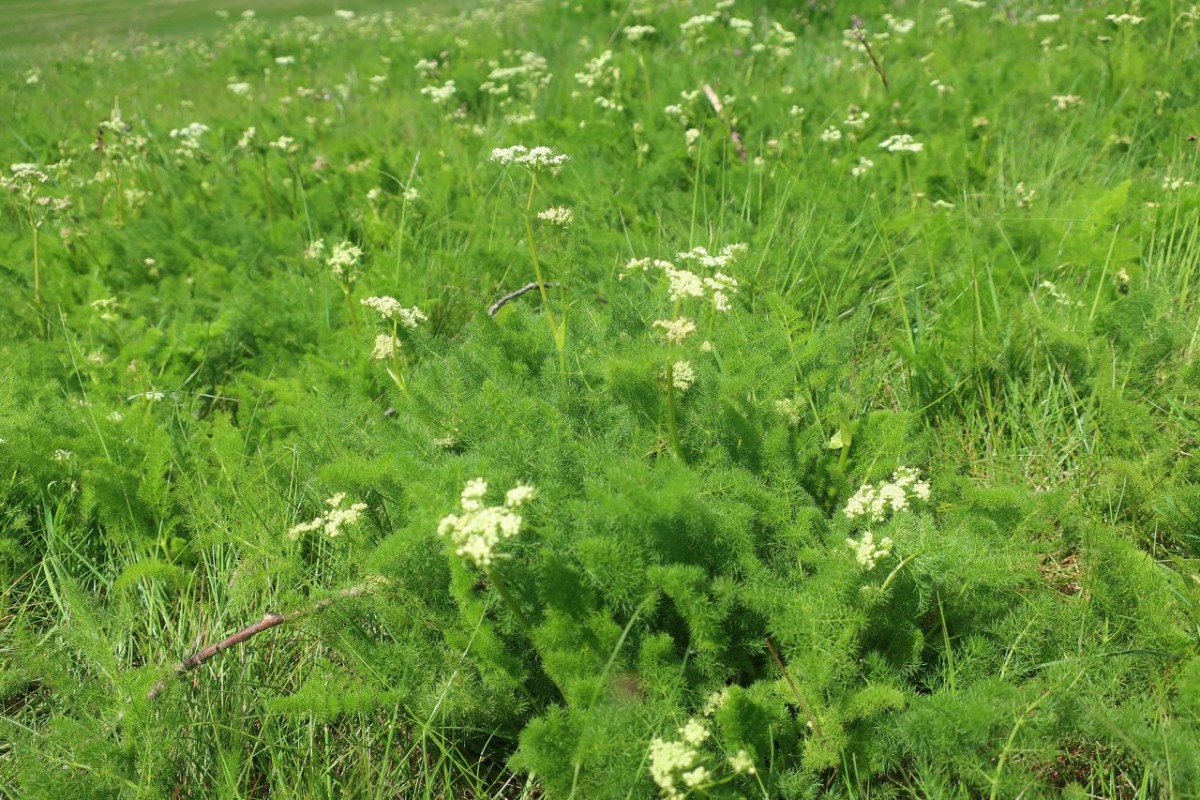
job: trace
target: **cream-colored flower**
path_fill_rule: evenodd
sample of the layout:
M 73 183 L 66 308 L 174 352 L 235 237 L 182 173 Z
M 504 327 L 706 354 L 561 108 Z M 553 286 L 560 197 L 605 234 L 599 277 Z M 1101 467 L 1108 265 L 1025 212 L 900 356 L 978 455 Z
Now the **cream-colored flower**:
M 671 382 L 674 388 L 680 392 L 685 392 L 692 386 L 696 379 L 696 376 L 692 364 L 688 361 L 678 361 L 671 365 L 669 369 Z
M 342 505 L 346 497 L 346 492 L 336 494 L 324 501 L 329 509 L 308 522 L 297 524 L 288 530 L 288 539 L 296 540 L 303 534 L 311 531 L 322 530 L 327 537 L 335 538 L 341 534 L 343 528 L 356 523 L 367 507 L 365 503 L 355 503 L 343 509 Z
M 696 326 L 695 322 L 689 319 L 681 317 L 673 320 L 658 320 L 653 323 L 654 327 L 662 329 L 667 340 L 672 343 L 677 344 L 682 343 L 684 339 L 696 330 Z
M 389 334 L 378 334 L 375 339 L 371 356 L 372 360 L 390 360 L 395 356 L 398 350 L 399 343 L 393 335 Z
M 735 754 L 729 757 L 728 761 L 735 774 L 745 774 L 754 775 L 758 773 L 752 758 L 746 749 L 742 748 Z
M 890 555 L 893 543 L 891 539 L 885 536 L 877 545 L 874 541 L 872 531 L 866 530 L 859 541 L 852 538 L 847 538 L 846 543 L 855 553 L 856 560 L 865 570 L 870 571 L 875 567 L 878 561 Z
M 507 491 L 504 506 L 487 506 L 484 499 L 489 486 L 484 478 L 475 478 L 466 484 L 460 496 L 461 515 L 449 514 L 441 520 L 438 527 L 438 536 L 449 536 L 455 547 L 456 554 L 467 558 L 480 568 L 487 569 L 494 561 L 496 547 L 501 540 L 515 536 L 520 530 L 523 520 L 514 510 L 535 497 L 534 488 L 523 484 Z
M 570 208 L 560 206 L 548 208 L 538 213 L 538 218 L 558 226 L 565 227 L 572 223 L 574 218 L 574 211 Z

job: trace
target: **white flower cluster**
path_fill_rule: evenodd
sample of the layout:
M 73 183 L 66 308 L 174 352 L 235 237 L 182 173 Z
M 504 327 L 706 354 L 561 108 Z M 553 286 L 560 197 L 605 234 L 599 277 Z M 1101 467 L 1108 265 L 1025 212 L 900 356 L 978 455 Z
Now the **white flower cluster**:
M 619 69 L 614 66 L 610 66 L 613 56 L 612 50 L 607 50 L 596 58 L 586 62 L 584 71 L 575 74 L 575 79 L 579 84 L 592 89 L 609 74 L 614 72 L 619 78 Z
M 1138 25 L 1145 21 L 1144 17 L 1126 13 L 1118 15 L 1110 14 L 1105 17 L 1106 20 L 1118 26 L 1125 25 L 1129 25 L 1133 26 Z
M 916 468 L 900 467 L 894 471 L 890 482 L 882 482 L 878 485 L 864 484 L 858 490 L 847 502 L 844 512 L 848 519 L 866 515 L 873 522 L 882 522 L 889 512 L 899 512 L 908 508 L 910 497 L 928 501 L 930 494 L 930 486 L 928 482 L 919 480 L 919 472 Z
M 750 46 L 750 51 L 755 54 L 769 51 L 777 59 L 784 59 L 791 56 L 793 46 L 797 40 L 797 36 L 777 22 L 772 20 L 770 27 L 766 33 L 764 41 L 757 42 Z
M 1082 301 L 1073 300 L 1070 296 L 1058 288 L 1056 284 L 1048 280 L 1040 281 L 1039 288 L 1045 290 L 1054 301 L 1058 305 L 1069 307 L 1081 307 L 1084 305 Z
M 427 317 L 418 307 L 404 308 L 395 298 L 388 296 L 367 297 L 360 301 L 361 305 L 371 308 L 376 311 L 385 319 L 395 320 L 402 326 L 411 330 L 417 328 L 421 322 L 427 321 Z
M 842 121 L 844 125 L 851 128 L 863 128 L 871 116 L 870 112 L 863 110 L 858 105 L 852 105 L 848 107 L 846 119 Z
M 672 343 L 677 344 L 682 343 L 684 339 L 696 330 L 696 323 L 690 319 L 683 317 L 672 320 L 658 320 L 653 323 L 654 327 L 662 329 L 667 340 Z
M 194 122 L 182 128 L 171 130 L 169 134 L 172 139 L 195 139 L 209 131 L 209 127 L 202 123 Z
M 280 151 L 286 154 L 294 153 L 299 150 L 299 146 L 293 137 L 283 135 L 268 143 L 269 147 Z
M 877 545 L 874 541 L 873 532 L 866 530 L 859 541 L 852 538 L 846 538 L 846 544 L 855 552 L 856 562 L 866 570 L 870 571 L 875 567 L 878 561 L 890 555 L 893 542 L 889 537 L 884 537 Z
M 899 19 L 888 13 L 884 13 L 883 17 L 892 31 L 901 35 L 909 33 L 915 28 L 916 22 L 912 19 Z
M 514 537 L 520 530 L 523 518 L 513 510 L 533 499 L 535 492 L 532 486 L 518 485 L 507 492 L 503 506 L 485 506 L 483 499 L 487 492 L 488 484 L 482 477 L 467 482 L 461 494 L 460 501 L 463 514 L 450 514 L 441 520 L 438 527 L 438 535 L 450 537 L 456 548 L 456 554 L 468 558 L 478 567 L 486 569 L 493 563 L 495 547 L 501 539 Z
M 832 126 L 822 131 L 818 138 L 823 142 L 830 143 L 840 141 L 843 136 L 842 132 L 836 126 Z
M 518 63 L 511 66 L 501 66 L 499 61 L 489 61 L 491 70 L 486 81 L 480 86 L 480 90 L 496 96 L 507 96 L 511 91 L 510 82 L 515 82 L 531 90 L 544 88 L 548 86 L 554 76 L 548 71 L 548 59 L 534 52 L 518 50 L 505 52 L 505 56 L 517 56 Z
M 397 351 L 399 344 L 395 336 L 388 334 L 378 334 L 375 338 L 371 358 L 374 360 L 389 360 L 393 358 Z
M 700 719 L 694 718 L 678 729 L 680 740 L 671 742 L 655 736 L 650 745 L 650 775 L 661 791 L 663 797 L 669 800 L 681 800 L 692 790 L 707 786 L 712 782 L 713 776 L 709 769 L 700 763 L 702 754 L 699 748 L 710 735 L 710 731 Z
M 572 208 L 557 206 L 548 208 L 538 213 L 538 218 L 558 226 L 565 227 L 571 224 L 574 218 L 574 213 Z
M 803 412 L 807 406 L 806 402 L 798 398 L 786 398 L 775 401 L 774 406 L 776 413 L 782 417 L 790 425 L 794 426 L 798 425 L 802 417 Z
M 178 140 L 178 145 L 173 153 L 178 156 L 189 158 L 193 158 L 199 155 L 201 149 L 199 140 L 202 135 L 210 130 L 206 124 L 194 122 L 184 127 L 171 130 L 169 134 L 171 138 Z
M 435 105 L 445 105 L 458 91 L 454 80 L 448 80 L 441 86 L 428 86 L 424 87 L 420 90 L 421 94 L 430 98 Z
M 651 36 L 658 31 L 653 25 L 634 25 L 632 26 L 626 26 L 621 32 L 629 42 L 635 42 L 647 37 Z
M 871 170 L 875 165 L 874 161 L 865 157 L 860 157 L 856 165 L 850 168 L 851 177 L 861 177 Z
M 1036 189 L 1027 188 L 1024 182 L 1018 182 L 1014 188 L 1014 192 L 1017 197 L 1017 207 L 1022 208 L 1027 207 L 1033 203 L 1037 193 Z
M 677 253 L 677 258 L 686 261 L 691 260 L 698 261 L 702 266 L 710 268 L 726 268 L 742 253 L 748 250 L 748 246 L 744 243 L 735 243 L 723 247 L 717 255 L 712 255 L 703 247 L 696 247 L 689 251 Z
M 656 736 L 650 743 L 649 764 L 650 775 L 661 791 L 661 796 L 670 800 L 680 800 L 695 790 L 703 791 L 714 784 L 714 773 L 703 763 L 706 755 L 701 748 L 711 738 L 711 731 L 706 721 L 700 717 L 693 717 L 677 730 L 679 740 L 671 741 Z M 743 747 L 726 760 L 735 774 L 755 775 L 757 771 L 752 755 Z M 710 717 L 726 703 L 730 691 L 726 688 L 710 695 L 701 712 L 703 717 Z
M 43 184 L 49 181 L 49 176 L 44 172 L 39 169 L 38 165 L 30 163 L 15 163 L 10 165 L 10 170 L 14 180 L 21 180 L 33 183 L 39 183 Z
M 569 160 L 569 156 L 557 152 L 550 147 L 538 146 L 531 148 L 519 144 L 505 148 L 494 148 L 491 152 L 490 160 L 506 165 L 513 164 L 529 167 L 534 170 L 559 167 Z
M 331 538 L 339 536 L 343 527 L 356 523 L 363 512 L 367 507 L 365 503 L 355 503 L 345 508 L 341 507 L 346 497 L 346 492 L 336 494 L 324 501 L 330 509 L 308 522 L 298 524 L 290 529 L 287 534 L 289 539 L 296 540 L 304 533 L 320 529 Z
M 326 262 L 329 267 L 334 278 L 345 283 L 353 283 L 359 276 L 359 266 L 363 251 L 357 246 L 346 240 L 334 246 Z
M 889 137 L 880 143 L 879 147 L 890 152 L 909 152 L 916 153 L 924 150 L 924 144 L 914 140 L 912 136 L 908 134 L 898 134 Z
M 690 270 L 677 268 L 672 262 L 660 259 L 641 258 L 628 261 L 620 278 L 634 270 L 646 271 L 652 268 L 662 269 L 668 280 L 668 293 L 671 300 L 677 302 L 687 298 L 711 297 L 715 310 L 726 313 L 731 307 L 730 297 L 737 293 L 739 284 L 736 279 L 719 271 L 712 276 L 703 278 Z M 723 268 L 731 264 L 736 257 L 748 248 L 745 244 L 740 243 L 725 246 L 714 256 L 701 246 L 690 251 L 678 253 L 677 258 L 684 261 L 695 261 L 708 268 Z
M 1083 105 L 1083 98 L 1077 95 L 1071 94 L 1065 95 L 1053 95 L 1051 99 L 1054 105 L 1054 111 L 1063 111 Z
M 670 366 L 670 379 L 673 387 L 681 392 L 686 392 L 694 383 L 696 379 L 694 368 L 690 361 L 677 361 Z

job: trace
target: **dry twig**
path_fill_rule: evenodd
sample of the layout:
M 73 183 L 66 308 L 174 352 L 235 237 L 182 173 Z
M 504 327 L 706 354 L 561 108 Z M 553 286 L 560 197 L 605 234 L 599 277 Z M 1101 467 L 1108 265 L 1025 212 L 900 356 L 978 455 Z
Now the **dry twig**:
M 360 585 L 340 591 L 333 596 L 321 600 L 309 607 L 296 610 L 286 615 L 267 613 L 257 622 L 244 628 L 224 639 L 199 650 L 176 665 L 171 674 L 156 682 L 147 693 L 147 700 L 154 700 L 167 688 L 170 679 L 194 670 L 223 651 L 249 640 L 258 634 L 277 626 L 324 610 L 336 600 L 360 596 L 368 592 L 368 587 Z
M 725 119 L 724 113 L 724 109 L 719 97 L 710 84 L 705 83 L 702 88 L 715 112 L 729 125 L 730 134 L 730 138 L 734 145 L 736 153 L 740 161 L 745 162 L 747 159 L 747 154 L 739 132 Z
M 498 311 L 511 301 L 516 299 L 527 293 L 538 289 L 539 284 L 536 282 L 531 282 L 503 296 L 488 307 L 487 312 L 489 316 L 494 317 Z M 553 283 L 546 283 L 545 288 L 561 288 L 561 284 Z

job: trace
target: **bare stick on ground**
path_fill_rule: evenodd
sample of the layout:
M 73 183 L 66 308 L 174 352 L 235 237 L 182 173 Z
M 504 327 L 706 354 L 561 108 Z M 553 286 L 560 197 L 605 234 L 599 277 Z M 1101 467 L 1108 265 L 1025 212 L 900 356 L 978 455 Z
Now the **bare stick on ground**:
M 489 316 L 494 317 L 505 305 L 527 293 L 538 289 L 539 284 L 536 282 L 531 282 L 501 297 L 488 308 L 487 312 Z M 546 283 L 545 288 L 561 288 L 561 284 L 553 283 Z
M 729 124 L 730 138 L 734 145 L 737 156 L 744 163 L 747 159 L 747 154 L 740 134 L 725 118 L 723 105 L 719 97 L 710 84 L 705 83 L 702 88 L 715 112 L 724 120 Z
M 337 600 L 360 596 L 367 592 L 368 588 L 364 586 L 357 586 L 343 590 L 308 607 L 296 610 L 286 615 L 267 613 L 257 622 L 242 629 L 220 641 L 202 648 L 176 665 L 170 675 L 155 683 L 147 693 L 147 700 L 155 700 L 168 686 L 171 678 L 180 676 L 194 670 L 223 651 L 247 641 L 258 634 L 277 626 L 324 610 Z

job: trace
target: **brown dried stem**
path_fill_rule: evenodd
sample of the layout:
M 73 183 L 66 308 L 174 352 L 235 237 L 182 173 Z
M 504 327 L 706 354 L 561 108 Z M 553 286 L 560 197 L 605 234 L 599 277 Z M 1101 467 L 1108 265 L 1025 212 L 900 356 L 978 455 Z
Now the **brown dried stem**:
M 730 133 L 730 138 L 734 145 L 737 156 L 744 163 L 747 159 L 747 154 L 740 134 L 725 117 L 723 106 L 719 97 L 710 84 L 705 83 L 702 88 L 715 112 L 725 121 L 729 127 Z
M 260 633 L 282 624 L 287 623 L 324 610 L 337 600 L 360 596 L 368 592 L 368 588 L 361 585 L 342 590 L 330 597 L 324 598 L 311 606 L 293 611 L 285 615 L 270 613 L 265 614 L 259 621 L 248 626 L 220 641 L 202 648 L 177 664 L 173 669 L 171 674 L 156 682 L 147 693 L 147 700 L 155 700 L 168 686 L 171 678 L 183 675 L 194 670 L 223 651 L 247 641 Z
M 538 290 L 541 285 L 535 281 L 527 284 L 503 296 L 486 309 L 489 316 L 494 317 L 505 305 L 514 300 L 531 291 Z M 553 283 L 545 283 L 544 288 L 561 288 L 561 284 Z

